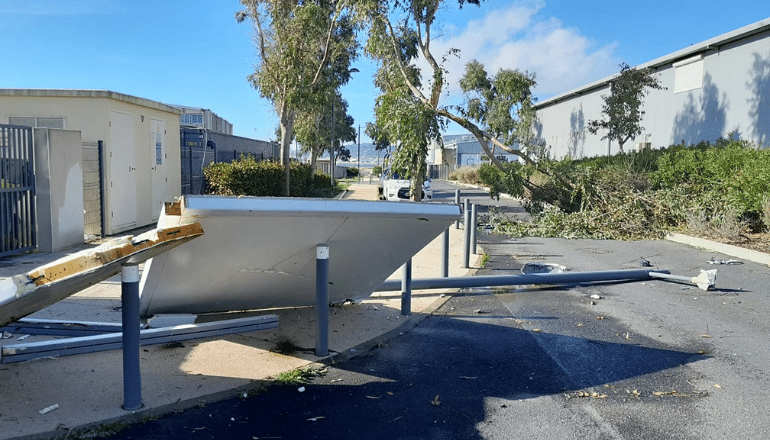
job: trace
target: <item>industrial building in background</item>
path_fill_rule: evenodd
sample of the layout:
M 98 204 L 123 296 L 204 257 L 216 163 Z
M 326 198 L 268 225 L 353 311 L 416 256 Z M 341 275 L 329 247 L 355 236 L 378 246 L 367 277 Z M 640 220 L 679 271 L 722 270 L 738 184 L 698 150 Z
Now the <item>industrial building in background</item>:
M 278 159 L 279 155 L 279 145 L 275 142 L 263 141 L 232 135 L 233 125 L 210 110 L 193 107 L 175 106 L 181 110 L 180 126 L 181 166 L 181 190 L 183 195 L 197 195 L 204 194 L 206 189 L 203 173 L 205 167 L 214 162 L 231 162 L 247 155 L 252 155 L 258 160 Z

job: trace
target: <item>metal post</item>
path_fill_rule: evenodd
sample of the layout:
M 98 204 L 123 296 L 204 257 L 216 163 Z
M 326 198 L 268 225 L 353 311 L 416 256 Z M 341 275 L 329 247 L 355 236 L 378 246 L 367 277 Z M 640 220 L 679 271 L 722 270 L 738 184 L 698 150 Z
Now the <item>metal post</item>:
M 316 345 L 315 352 L 316 356 L 328 356 L 328 337 L 329 333 L 328 310 L 328 282 L 329 260 L 329 249 L 328 245 L 318 245 L 316 249 L 316 310 L 317 326 Z
M 471 249 L 470 253 L 477 254 L 477 217 L 478 219 L 477 212 L 477 204 L 472 204 L 471 217 L 471 235 L 470 237 Z
M 335 120 L 335 104 L 334 100 L 336 97 L 332 99 L 332 138 L 330 152 L 330 178 L 332 190 L 335 188 L 334 165 L 335 160 L 334 157 L 334 150 L 336 146 L 335 137 L 336 137 L 335 128 L 336 121 Z
M 460 200 L 460 196 L 461 190 L 459 189 L 458 188 L 455 192 L 455 204 L 459 206 L 461 206 Z M 460 229 L 460 222 L 459 218 L 458 218 L 455 223 L 455 229 Z
M 449 233 L 449 229 L 447 229 L 443 232 L 442 249 L 442 277 L 449 277 L 449 240 L 450 238 Z
M 123 377 L 124 393 L 123 410 L 132 411 L 142 408 L 141 387 L 140 356 L 140 330 L 139 307 L 139 285 L 140 279 L 139 275 L 138 264 L 126 264 L 122 266 L 121 282 L 122 320 Z
M 463 268 L 469 268 L 470 256 L 469 252 L 470 250 L 470 235 L 471 231 L 470 220 L 471 214 L 470 207 L 470 203 L 469 199 L 465 199 L 464 210 L 463 214 L 464 216 L 464 230 L 463 253 Z
M 360 159 L 360 150 L 361 142 L 360 144 L 361 132 L 361 128 L 359 123 L 358 132 L 358 144 L 357 163 L 358 173 L 357 180 L 360 184 L 361 180 L 361 176 Z
M 403 265 L 401 297 L 401 316 L 409 316 L 411 312 L 412 268 L 412 260 L 411 258 Z

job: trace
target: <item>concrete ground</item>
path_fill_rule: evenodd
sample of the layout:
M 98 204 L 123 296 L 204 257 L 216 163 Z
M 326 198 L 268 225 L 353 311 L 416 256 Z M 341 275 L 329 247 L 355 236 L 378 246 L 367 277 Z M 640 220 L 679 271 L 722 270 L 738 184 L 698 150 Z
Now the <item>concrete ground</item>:
M 252 314 L 278 314 L 279 328 L 226 336 L 142 347 L 141 360 L 143 409 L 131 412 L 123 410 L 122 352 L 117 350 L 44 359 L 0 365 L 0 438 L 47 438 L 67 434 L 71 429 L 123 420 L 136 420 L 254 390 L 282 373 L 320 361 L 333 362 L 377 342 L 378 337 L 418 321 L 444 300 L 444 291 L 414 291 L 411 302 L 412 316 L 402 317 L 400 292 L 376 293 L 361 303 L 333 306 L 330 311 L 329 358 L 315 357 L 315 308 L 274 310 Z M 34 314 L 29 318 L 107 322 L 120 322 L 120 278 L 119 274 Z M 413 257 L 413 278 L 440 277 L 441 238 L 439 237 Z M 22 273 L 61 257 L 65 254 L 32 254 L 4 259 L 0 263 L 0 278 Z M 474 270 L 479 256 L 472 256 L 471 269 L 461 268 L 463 231 L 450 227 L 450 276 L 463 276 Z M 375 185 L 354 185 L 348 191 L 346 198 L 376 200 Z M 5 333 L 0 345 L 18 344 L 52 337 Z M 299 350 L 287 356 L 272 351 L 281 341 L 289 341 Z M 401 279 L 400 269 L 390 279 Z M 238 313 L 226 317 L 244 316 Z

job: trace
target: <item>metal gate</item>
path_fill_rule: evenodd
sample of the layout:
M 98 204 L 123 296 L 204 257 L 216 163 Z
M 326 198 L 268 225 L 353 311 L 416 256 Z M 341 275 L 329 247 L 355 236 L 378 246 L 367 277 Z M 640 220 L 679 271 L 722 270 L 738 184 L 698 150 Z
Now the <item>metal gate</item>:
M 0 257 L 34 250 L 37 246 L 37 242 L 34 197 L 35 193 L 33 142 L 32 129 L 27 127 L 8 125 L 0 125 Z
M 103 172 L 102 163 L 103 141 L 96 142 L 83 142 L 82 146 L 83 150 L 83 180 L 84 202 L 84 232 L 87 241 L 94 238 L 104 236 L 103 207 L 103 199 L 102 188 Z

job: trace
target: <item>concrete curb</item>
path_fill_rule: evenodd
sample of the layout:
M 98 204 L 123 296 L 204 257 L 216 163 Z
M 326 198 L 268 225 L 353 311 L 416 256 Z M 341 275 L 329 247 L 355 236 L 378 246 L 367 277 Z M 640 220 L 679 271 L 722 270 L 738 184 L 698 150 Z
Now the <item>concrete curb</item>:
M 715 252 L 742 259 L 770 266 L 770 255 L 765 253 L 732 245 L 721 243 L 706 239 L 689 236 L 678 233 L 668 233 L 665 237 L 667 240 Z

